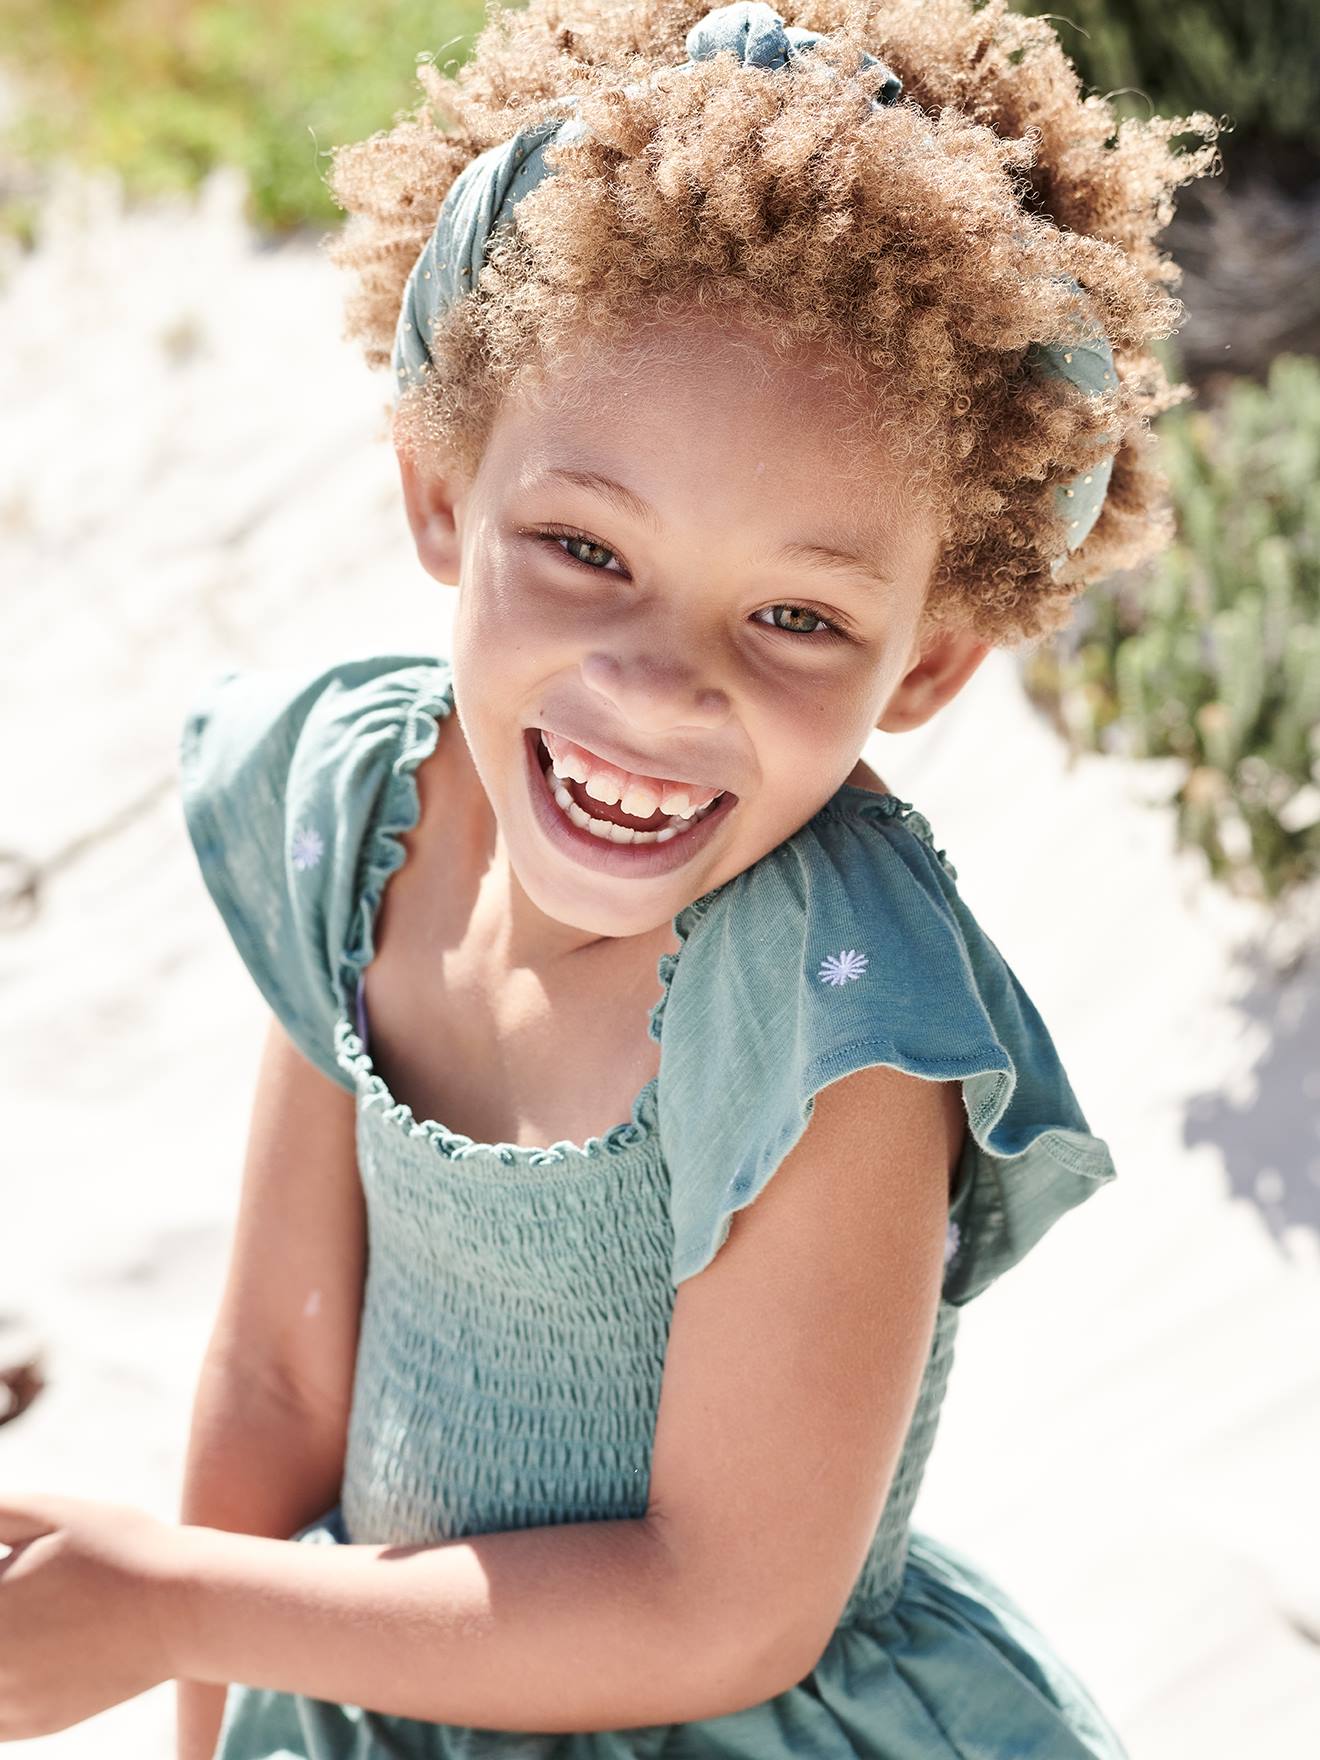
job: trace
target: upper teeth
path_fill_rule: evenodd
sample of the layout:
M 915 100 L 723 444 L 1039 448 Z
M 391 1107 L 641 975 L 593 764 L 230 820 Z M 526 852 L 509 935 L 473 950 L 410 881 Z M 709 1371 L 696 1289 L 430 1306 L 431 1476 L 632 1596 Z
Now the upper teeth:
M 702 808 L 711 805 L 723 791 L 630 773 L 606 762 L 587 749 L 550 732 L 541 733 L 556 778 L 580 782 L 588 795 L 607 804 L 619 804 L 626 813 L 642 819 L 659 811 L 688 820 Z
M 655 831 L 643 831 L 591 816 L 576 803 L 563 782 L 559 781 L 553 791 L 553 797 L 558 806 L 574 824 L 600 838 L 619 843 L 636 843 L 663 842 L 689 833 L 693 825 L 713 809 L 702 808 L 690 819 L 671 817 L 667 825 Z

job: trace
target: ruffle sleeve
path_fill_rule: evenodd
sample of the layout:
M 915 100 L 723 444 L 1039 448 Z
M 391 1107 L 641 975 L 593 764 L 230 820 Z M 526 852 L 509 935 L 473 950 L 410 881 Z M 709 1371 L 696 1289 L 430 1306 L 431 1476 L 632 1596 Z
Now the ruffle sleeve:
M 661 959 L 662 994 L 649 1023 L 661 1047 L 657 1094 L 661 1147 L 670 1175 L 674 1283 L 703 1270 L 727 1238 L 733 1214 L 757 1197 L 805 1130 L 819 1089 L 862 1067 L 885 1064 L 931 1080 L 960 1080 L 968 1121 L 947 1236 L 943 1297 L 957 1306 L 968 1302 L 1023 1257 L 1058 1219 L 1116 1176 L 1107 1145 L 1090 1131 L 1040 1014 L 958 893 L 955 869 L 936 851 L 926 819 L 898 799 L 845 785 L 805 826 L 738 876 L 688 906 L 675 921 L 681 949 Z M 884 1154 L 884 1119 L 875 1119 L 876 1155 Z
M 373 836 L 393 776 L 401 723 L 418 691 L 419 669 L 434 671 L 437 663 L 413 657 L 383 656 L 338 663 L 315 674 L 289 670 L 227 671 L 212 678 L 186 715 L 179 746 L 179 782 L 185 822 L 208 891 L 251 976 L 294 1043 L 328 1078 L 352 1092 L 355 1080 L 336 1058 L 336 1025 L 355 1003 L 347 992 L 345 956 L 358 941 L 356 915 L 366 869 L 378 839 Z

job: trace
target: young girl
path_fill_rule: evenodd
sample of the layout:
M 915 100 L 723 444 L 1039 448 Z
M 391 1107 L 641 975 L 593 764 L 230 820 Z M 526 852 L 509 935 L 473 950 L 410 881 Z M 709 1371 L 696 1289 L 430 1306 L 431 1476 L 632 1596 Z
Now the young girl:
M 909 1524 L 950 1369 L 959 1312 L 1113 1175 L 1036 1010 L 971 913 L 926 820 L 859 759 L 870 730 L 918 727 L 954 697 L 989 650 L 1058 628 L 1083 584 L 1152 550 L 1165 529 L 1144 423 L 1174 397 L 1148 349 L 1178 316 L 1155 242 L 1175 186 L 1211 165 L 1210 121 L 1124 123 L 1080 89 L 1049 28 L 987 0 L 818 0 L 788 21 L 757 0 L 702 13 L 690 0 L 536 0 L 494 18 L 454 80 L 422 67 L 432 106 L 336 156 L 333 187 L 352 216 L 334 254 L 360 277 L 349 318 L 373 365 L 390 364 L 404 503 L 423 569 L 458 588 L 451 650 L 352 660 L 313 675 L 255 671 L 218 680 L 187 721 L 181 762 L 187 822 L 211 895 L 272 1010 L 229 1279 L 197 1397 L 182 1526 L 67 1498 L 5 1498 L 0 1536 L 15 1548 L 0 1584 L 0 1736 L 54 1730 L 169 1677 L 180 1683 L 180 1760 L 495 1756 L 1114 1760 L 1122 1745 L 1084 1688 L 1008 1596 L 969 1561 Z M 1206 143 L 1177 157 L 1170 137 L 1190 126 Z

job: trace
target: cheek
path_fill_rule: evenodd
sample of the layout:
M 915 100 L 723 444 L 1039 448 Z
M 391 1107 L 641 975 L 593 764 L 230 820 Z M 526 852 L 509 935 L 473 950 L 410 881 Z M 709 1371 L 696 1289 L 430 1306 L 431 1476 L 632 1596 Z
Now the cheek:
M 777 814 L 799 822 L 812 814 L 851 774 L 873 729 L 877 682 L 873 667 L 855 677 L 839 672 L 828 678 L 779 678 L 776 689 L 759 704 L 757 745 L 762 776 Z
M 805 668 L 782 666 L 765 681 L 768 688 L 758 690 L 764 722 L 774 742 L 811 759 L 815 765 L 828 764 L 832 753 L 860 744 L 871 728 L 871 711 L 875 698 L 875 679 L 873 666 L 836 666 L 808 672 Z
M 813 703 L 802 705 L 781 700 L 763 720 L 758 746 L 761 772 L 774 810 L 799 820 L 809 816 L 834 790 L 854 767 L 868 731 L 865 722 L 839 713 L 837 706 L 826 706 L 824 693 L 818 693 Z
M 546 647 L 555 623 L 548 595 L 538 590 L 533 568 L 512 547 L 494 543 L 475 553 L 465 577 L 456 616 L 456 628 L 461 628 L 466 647 L 477 664 L 503 668 Z

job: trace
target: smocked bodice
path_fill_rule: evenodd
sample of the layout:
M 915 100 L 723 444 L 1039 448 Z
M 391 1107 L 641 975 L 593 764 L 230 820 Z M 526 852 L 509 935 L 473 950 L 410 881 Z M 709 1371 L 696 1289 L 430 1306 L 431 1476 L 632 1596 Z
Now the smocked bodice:
M 642 1090 L 632 1120 L 583 1148 L 540 1151 L 468 1143 L 396 1106 L 354 1036 L 343 1029 L 341 1040 L 359 1077 L 358 1157 L 368 1216 L 369 1256 L 341 1504 L 343 1524 L 350 1540 L 406 1545 L 545 1524 L 642 1516 L 647 1506 L 651 1454 L 674 1291 L 668 1178 L 655 1127 L 655 1083 Z M 842 1619 L 878 1616 L 892 1604 L 902 1579 L 909 1519 L 931 1444 L 952 1358 L 957 1309 L 942 1303 L 915 1414 L 886 1506 Z

